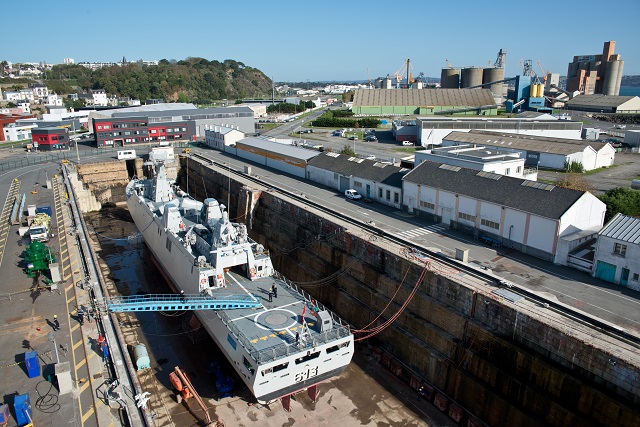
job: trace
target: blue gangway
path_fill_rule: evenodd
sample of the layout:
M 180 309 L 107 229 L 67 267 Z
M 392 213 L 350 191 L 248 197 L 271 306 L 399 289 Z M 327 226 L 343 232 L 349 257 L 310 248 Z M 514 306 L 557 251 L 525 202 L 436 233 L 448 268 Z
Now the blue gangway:
M 216 294 L 212 296 L 197 294 L 173 294 L 169 295 L 163 294 L 150 294 L 146 295 L 122 296 L 105 298 L 104 303 L 108 311 L 113 312 L 148 311 L 204 310 L 219 310 L 253 308 L 261 308 L 262 305 L 255 296 L 248 294 L 243 295 L 231 294 Z

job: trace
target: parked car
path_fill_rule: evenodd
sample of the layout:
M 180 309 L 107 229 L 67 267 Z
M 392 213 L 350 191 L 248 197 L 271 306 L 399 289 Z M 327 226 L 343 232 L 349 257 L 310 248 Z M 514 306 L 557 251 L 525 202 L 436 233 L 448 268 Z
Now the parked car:
M 352 189 L 347 189 L 349 190 L 345 190 L 345 196 L 349 199 L 354 200 L 358 200 L 362 199 L 362 197 L 356 190 Z
M 376 160 L 376 157 L 373 155 L 369 155 L 364 158 L 367 160 Z
M 413 146 L 414 144 L 413 142 L 409 141 L 402 141 L 402 145 L 405 146 Z
M 365 139 L 365 140 L 370 142 L 377 141 L 377 138 L 373 135 L 368 135 Z
M 341 136 L 341 132 L 336 130 L 337 131 L 333 131 L 332 133 L 332 136 Z
M 356 136 L 352 136 L 347 139 L 351 140 L 358 140 L 358 137 Z

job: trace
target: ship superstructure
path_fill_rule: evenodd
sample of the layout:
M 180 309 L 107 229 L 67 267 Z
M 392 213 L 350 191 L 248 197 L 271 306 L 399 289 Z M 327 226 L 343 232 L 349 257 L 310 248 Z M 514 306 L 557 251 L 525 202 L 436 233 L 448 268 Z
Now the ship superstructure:
M 213 198 L 197 201 L 181 190 L 166 175 L 162 162 L 156 164 L 154 177 L 150 179 L 133 179 L 126 188 L 127 204 L 133 219 L 162 272 L 176 292 L 207 295 L 215 298 L 230 294 L 244 294 L 262 303 L 261 309 L 234 309 L 214 311 L 194 311 L 197 317 L 259 402 L 264 403 L 312 386 L 340 373 L 350 362 L 354 352 L 353 337 L 348 324 L 322 306 L 275 271 L 268 253 L 263 246 L 249 238 L 246 225 L 230 222 L 226 207 Z M 275 286 L 278 295 L 269 295 Z

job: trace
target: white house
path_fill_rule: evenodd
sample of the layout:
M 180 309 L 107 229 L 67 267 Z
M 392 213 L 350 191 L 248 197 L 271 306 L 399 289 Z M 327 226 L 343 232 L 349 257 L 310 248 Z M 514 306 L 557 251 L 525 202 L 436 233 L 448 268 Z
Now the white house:
M 548 184 L 432 162 L 424 161 L 403 177 L 403 207 L 413 214 L 429 218 L 472 234 L 481 241 L 494 245 L 505 245 L 540 258 L 565 265 L 569 250 L 558 251 L 560 237 L 579 231 L 603 226 L 606 205 L 590 193 L 558 187 Z
M 593 276 L 603 280 L 625 286 L 640 292 L 640 218 L 635 218 L 618 213 L 598 234 L 595 248 Z
M 363 159 L 333 152 L 324 152 L 309 160 L 307 166 L 307 179 L 328 187 L 338 190 L 342 193 L 348 189 L 356 189 L 363 197 L 400 209 L 402 204 L 402 178 L 408 170 L 395 166 L 370 160 Z
M 35 85 L 31 87 L 32 92 L 34 97 L 38 99 L 42 99 L 46 98 L 49 94 L 49 90 L 48 87 L 41 85 Z
M 205 145 L 221 151 L 225 151 L 225 146 L 235 145 L 240 140 L 245 138 L 245 134 L 236 127 L 228 126 L 212 126 L 210 127 L 206 125 L 204 134 L 205 138 Z
M 96 106 L 108 106 L 108 100 L 106 92 L 103 90 L 100 89 L 96 90 L 92 90 L 91 93 L 93 100 L 93 105 Z
M 46 105 L 55 106 L 62 106 L 63 102 L 62 97 L 56 94 L 50 94 L 46 96 Z
M 504 152 L 518 153 L 520 157 L 524 158 L 526 166 L 564 170 L 567 163 L 577 162 L 582 164 L 585 171 L 613 165 L 615 158 L 615 149 L 608 143 L 558 138 L 552 138 L 480 131 L 471 131 L 467 133 L 461 132 L 452 132 L 442 140 L 442 146 L 456 146 L 463 145 L 467 146 L 484 147 L 488 149 L 499 149 Z
M 3 94 L 4 100 L 14 102 L 22 99 L 20 93 L 16 91 L 5 91 Z

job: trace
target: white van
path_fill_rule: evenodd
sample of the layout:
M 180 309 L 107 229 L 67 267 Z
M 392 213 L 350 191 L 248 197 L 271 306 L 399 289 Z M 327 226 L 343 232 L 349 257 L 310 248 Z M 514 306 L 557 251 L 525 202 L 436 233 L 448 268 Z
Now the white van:
M 134 159 L 136 158 L 136 154 L 135 150 L 122 150 L 124 151 L 119 151 L 117 152 L 117 156 L 118 160 L 127 160 Z
M 402 141 L 402 145 L 405 146 L 414 146 L 414 143 L 410 141 Z

